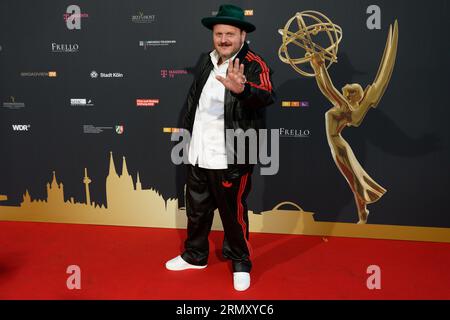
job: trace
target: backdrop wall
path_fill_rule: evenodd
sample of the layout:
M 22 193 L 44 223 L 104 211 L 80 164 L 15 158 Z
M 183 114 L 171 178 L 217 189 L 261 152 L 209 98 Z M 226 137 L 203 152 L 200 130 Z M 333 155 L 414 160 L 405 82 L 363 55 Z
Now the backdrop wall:
M 342 225 L 357 231 L 342 235 L 395 237 L 396 231 L 371 234 L 375 227 L 402 226 L 410 230 L 399 238 L 408 238 L 408 232 L 425 231 L 419 239 L 450 241 L 449 166 L 450 157 L 448 120 L 450 116 L 447 93 L 450 83 L 447 74 L 450 61 L 444 57 L 450 51 L 449 26 L 446 22 L 449 9 L 448 1 L 438 0 L 413 4 L 409 1 L 279 1 L 232 1 L 246 10 L 248 18 L 258 29 L 248 37 L 250 47 L 262 56 L 274 71 L 273 81 L 278 101 L 266 110 L 268 129 L 280 129 L 280 164 L 278 174 L 270 176 L 253 175 L 253 192 L 249 198 L 249 209 L 262 215 L 252 215 L 254 231 L 331 234 Z M 179 127 L 187 92 L 193 78 L 193 71 L 200 54 L 212 49 L 211 32 L 201 25 L 201 18 L 215 14 L 221 1 L 110 1 L 39 1 L 7 0 L 0 3 L 0 200 L 0 220 L 12 220 L 184 227 L 183 200 L 184 167 L 172 164 L 170 155 L 173 144 L 169 132 Z M 343 39 L 339 47 L 338 60 L 329 70 L 337 88 L 355 82 L 365 86 L 373 81 L 383 53 L 389 26 L 396 18 L 400 27 L 396 65 L 390 83 L 377 109 L 370 110 L 360 128 L 347 128 L 344 134 L 365 170 L 388 191 L 379 201 L 369 206 L 369 225 L 356 226 L 357 216 L 352 192 L 332 159 L 325 133 L 324 115 L 331 105 L 320 92 L 314 79 L 303 77 L 279 60 L 277 53 L 282 40 L 278 31 L 297 12 L 317 9 L 343 28 Z M 379 7 L 380 29 L 368 29 L 368 20 L 373 21 L 375 12 L 367 9 L 374 4 Z M 305 230 L 306 220 L 326 226 L 313 232 Z

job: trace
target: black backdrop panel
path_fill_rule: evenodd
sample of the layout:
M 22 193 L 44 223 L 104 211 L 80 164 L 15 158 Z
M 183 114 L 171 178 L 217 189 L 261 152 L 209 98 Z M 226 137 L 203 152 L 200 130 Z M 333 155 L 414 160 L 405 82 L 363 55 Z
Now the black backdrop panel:
M 201 25 L 200 20 L 218 9 L 220 1 L 121 1 L 117 0 L 77 1 L 82 13 L 80 30 L 68 30 L 63 16 L 72 1 L 42 1 L 2 0 L 0 4 L 0 107 L 0 194 L 8 195 L 8 204 L 18 204 L 27 188 L 33 198 L 46 198 L 45 186 L 55 169 L 65 188 L 65 196 L 84 201 L 83 171 L 86 166 L 92 179 L 91 196 L 98 203 L 106 203 L 105 185 L 110 151 L 114 153 L 117 169 L 121 170 L 121 157 L 126 156 L 129 171 L 134 176 L 139 172 L 143 187 L 157 189 L 165 198 L 182 197 L 183 167 L 172 164 L 170 154 L 173 143 L 162 128 L 179 126 L 186 94 L 192 80 L 192 72 L 200 53 L 212 49 L 211 32 Z M 450 227 L 449 178 L 450 149 L 449 144 L 449 61 L 446 57 L 450 50 L 448 17 L 449 5 L 447 0 L 421 2 L 401 1 L 376 1 L 381 10 L 381 30 L 369 30 L 365 24 L 369 16 L 366 11 L 373 1 L 348 0 L 344 1 L 259 1 L 234 1 L 234 3 L 254 12 L 248 19 L 258 27 L 248 38 L 252 49 L 261 54 L 274 71 L 273 83 L 279 100 L 267 110 L 267 127 L 309 130 L 309 138 L 280 138 L 280 168 L 278 174 L 271 176 L 254 175 L 253 192 L 249 199 L 249 208 L 255 211 L 269 210 L 282 201 L 293 201 L 306 210 L 316 212 L 315 219 L 322 221 L 356 221 L 356 210 L 351 191 L 333 162 L 325 135 L 324 114 L 331 104 L 320 94 L 314 79 L 303 77 L 278 59 L 277 52 L 282 39 L 278 31 L 297 11 L 316 10 L 325 14 L 345 31 L 338 55 L 339 62 L 328 69 L 337 87 L 356 82 L 364 86 L 373 82 L 383 51 L 389 25 L 399 19 L 399 47 L 395 69 L 388 88 L 377 109 L 371 110 L 360 128 L 348 128 L 344 133 L 359 160 L 374 179 L 389 191 L 371 207 L 370 223 L 402 225 Z M 282 101 L 308 101 L 309 108 L 282 108 Z M 154 107 L 138 107 L 135 99 L 160 99 Z M 54 52 L 55 44 L 77 47 L 77 52 Z M 89 99 L 94 106 L 73 106 L 70 99 Z M 57 77 L 31 76 L 23 73 L 56 71 Z M 100 133 L 86 133 L 86 125 L 109 128 Z M 93 73 L 117 73 L 117 78 L 92 78 Z M 7 108 L 5 102 L 25 103 L 20 109 Z M 12 125 L 30 125 L 28 131 L 13 131 Z M 123 125 L 123 134 L 116 134 L 115 125 Z

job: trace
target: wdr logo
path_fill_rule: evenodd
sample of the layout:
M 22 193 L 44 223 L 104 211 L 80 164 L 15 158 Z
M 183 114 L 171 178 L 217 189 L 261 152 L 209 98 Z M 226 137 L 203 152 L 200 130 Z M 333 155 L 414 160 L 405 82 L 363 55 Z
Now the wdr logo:
M 29 125 L 19 125 L 15 124 L 17 125 L 12 125 L 13 131 L 29 131 L 31 127 L 31 125 L 27 124 Z

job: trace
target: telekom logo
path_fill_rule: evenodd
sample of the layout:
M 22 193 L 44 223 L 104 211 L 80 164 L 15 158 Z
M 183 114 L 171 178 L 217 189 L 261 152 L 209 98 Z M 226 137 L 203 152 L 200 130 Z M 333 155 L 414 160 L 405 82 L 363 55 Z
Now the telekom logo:
M 160 72 L 162 78 L 167 78 L 167 77 L 171 78 L 175 78 L 175 76 L 183 75 L 187 75 L 188 73 L 188 71 L 184 69 L 161 69 Z

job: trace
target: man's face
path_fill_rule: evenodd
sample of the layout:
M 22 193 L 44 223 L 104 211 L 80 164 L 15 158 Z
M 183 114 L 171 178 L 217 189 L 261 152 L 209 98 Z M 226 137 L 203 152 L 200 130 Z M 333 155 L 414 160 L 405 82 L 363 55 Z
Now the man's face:
M 246 36 L 246 32 L 242 31 L 238 28 L 230 25 L 220 24 L 216 24 L 213 28 L 213 39 L 214 47 L 219 54 L 223 61 L 224 60 L 228 59 L 238 52 L 244 41 Z

